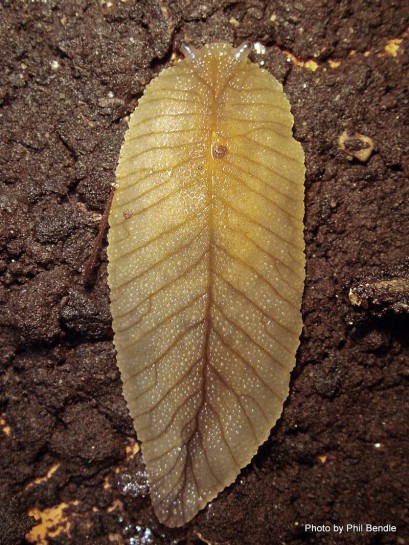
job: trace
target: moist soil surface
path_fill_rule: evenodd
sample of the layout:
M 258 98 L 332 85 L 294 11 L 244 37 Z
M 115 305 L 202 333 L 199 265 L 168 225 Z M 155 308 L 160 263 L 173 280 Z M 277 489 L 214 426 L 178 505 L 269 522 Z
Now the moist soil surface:
M 0 543 L 131 545 L 209 544 L 260 545 L 409 543 L 408 486 L 409 419 L 408 386 L 408 287 L 409 223 L 408 92 L 405 86 L 409 67 L 407 37 L 409 10 L 405 2 L 364 0 L 230 1 L 35 0 L 0 1 L 0 168 L 0 379 Z M 86 285 L 81 280 L 110 190 L 127 121 L 149 80 L 178 58 L 182 42 L 197 46 L 216 41 L 257 44 L 250 57 L 278 78 L 292 103 L 295 135 L 305 150 L 307 168 L 305 229 L 307 274 L 303 304 L 304 327 L 288 398 L 281 418 L 247 469 L 187 526 L 173 531 L 159 524 L 154 515 L 136 435 L 124 401 L 113 346 L 107 282 L 106 240 Z M 338 146 L 338 139 L 345 130 L 371 137 L 375 147 L 366 163 L 352 157 L 360 139 L 351 135 L 350 156 Z M 401 288 L 391 290 L 382 309 L 382 296 L 372 302 L 374 290 L 385 278 Z M 365 524 L 397 526 L 375 532 L 366 529 Z M 350 289 L 369 293 L 367 298 L 348 297 Z M 364 524 L 363 528 L 346 531 L 346 524 Z M 341 534 L 334 531 L 334 523 L 345 528 Z M 330 528 L 308 529 L 307 523 Z

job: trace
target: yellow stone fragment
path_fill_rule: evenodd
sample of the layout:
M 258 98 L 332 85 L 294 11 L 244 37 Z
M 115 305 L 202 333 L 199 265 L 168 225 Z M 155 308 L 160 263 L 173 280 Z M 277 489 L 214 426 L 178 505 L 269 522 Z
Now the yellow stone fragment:
M 387 42 L 387 43 L 384 48 L 387 53 L 393 57 L 397 57 L 397 52 L 403 40 L 401 39 L 392 39 Z
M 304 66 L 309 70 L 313 72 L 315 72 L 316 71 L 318 67 L 318 63 L 316 61 L 310 60 L 306 62 L 305 62 Z
M 338 61 L 329 60 L 328 63 L 331 68 L 336 68 L 340 66 L 342 62 Z

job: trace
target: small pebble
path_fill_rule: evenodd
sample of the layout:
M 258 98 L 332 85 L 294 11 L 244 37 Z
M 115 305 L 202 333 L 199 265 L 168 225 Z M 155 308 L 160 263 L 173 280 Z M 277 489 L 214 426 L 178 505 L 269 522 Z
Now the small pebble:
M 348 131 L 344 131 L 341 135 L 338 140 L 338 144 L 341 149 L 347 154 L 349 160 L 352 160 L 353 158 L 357 159 L 362 162 L 367 162 L 371 155 L 374 148 L 374 143 L 371 138 L 361 134 L 357 133 L 349 134 Z

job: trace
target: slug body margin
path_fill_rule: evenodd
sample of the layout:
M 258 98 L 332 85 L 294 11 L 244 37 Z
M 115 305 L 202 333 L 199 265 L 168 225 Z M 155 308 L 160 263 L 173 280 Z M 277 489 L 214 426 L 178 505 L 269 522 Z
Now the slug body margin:
M 130 119 L 117 170 L 117 186 L 109 219 L 108 267 L 115 346 L 126 400 L 140 441 L 155 512 L 160 521 L 169 526 L 182 526 L 237 477 L 241 469 L 249 463 L 279 417 L 286 397 L 302 326 L 300 307 L 304 280 L 303 206 L 304 158 L 301 146 L 292 136 L 293 118 L 281 85 L 270 74 L 248 61 L 245 49 L 235 50 L 228 44 L 211 44 L 200 50 L 186 50 L 187 58 L 159 75 L 149 85 Z

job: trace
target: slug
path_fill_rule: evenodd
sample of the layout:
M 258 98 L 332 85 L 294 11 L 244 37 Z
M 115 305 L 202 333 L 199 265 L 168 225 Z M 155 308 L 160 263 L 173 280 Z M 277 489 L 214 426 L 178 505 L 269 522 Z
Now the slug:
M 154 510 L 160 522 L 170 527 L 182 526 L 237 477 L 241 469 L 249 463 L 279 417 L 289 390 L 289 382 L 302 327 L 301 308 L 305 266 L 303 232 L 305 159 L 301 145 L 292 136 L 293 116 L 280 82 L 248 60 L 248 46 L 234 49 L 229 44 L 215 43 L 198 50 L 184 46 L 185 59 L 163 72 L 149 84 L 129 122 L 116 173 L 117 183 L 109 218 L 108 270 L 115 345 L 124 394 L 141 446 Z

